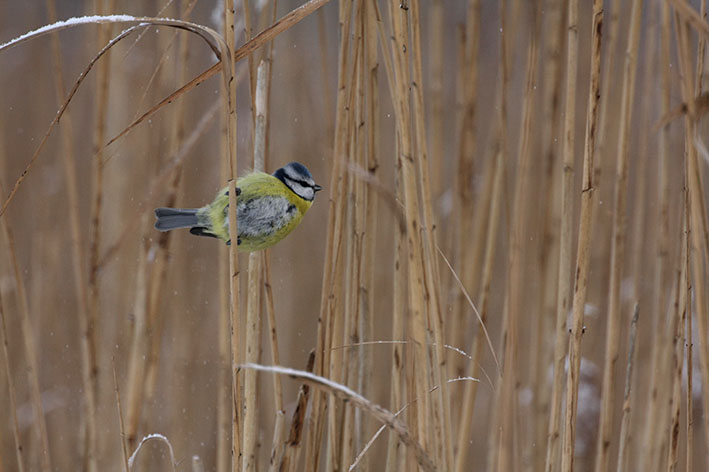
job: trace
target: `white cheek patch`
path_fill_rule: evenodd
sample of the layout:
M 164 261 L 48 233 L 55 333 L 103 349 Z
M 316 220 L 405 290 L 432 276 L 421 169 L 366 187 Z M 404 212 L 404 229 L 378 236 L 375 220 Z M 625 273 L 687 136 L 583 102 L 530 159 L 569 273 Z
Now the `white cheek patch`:
M 301 185 L 301 184 L 290 179 L 287 179 L 287 185 L 291 190 L 302 198 L 310 201 L 314 199 L 314 189 L 311 187 Z

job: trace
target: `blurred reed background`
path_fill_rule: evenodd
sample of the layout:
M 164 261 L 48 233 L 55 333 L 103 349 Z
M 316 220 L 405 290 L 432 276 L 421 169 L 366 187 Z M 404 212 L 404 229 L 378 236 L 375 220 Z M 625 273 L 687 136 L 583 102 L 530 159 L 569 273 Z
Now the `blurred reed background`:
M 3 345 L 0 392 L 0 470 L 350 470 L 486 470 L 505 471 L 706 470 L 709 466 L 709 392 L 701 387 L 709 375 L 707 286 L 706 149 L 706 4 L 697 0 L 567 1 L 315 0 L 297 13 L 298 1 L 236 1 L 233 16 L 220 1 L 88 1 L 1 2 L 0 42 L 72 16 L 119 14 L 187 20 L 220 32 L 233 21 L 232 52 L 255 37 L 256 50 L 238 49 L 231 90 L 236 92 L 233 118 L 221 74 L 175 96 L 132 128 L 128 124 L 219 61 L 196 32 L 152 24 L 139 27 L 96 62 L 44 145 L 39 144 L 79 76 L 108 41 L 136 22 L 78 25 L 0 51 L 0 187 L 2 198 L 0 276 Z M 229 148 L 235 136 L 238 173 L 263 166 L 270 172 L 294 159 L 305 164 L 324 188 L 298 230 L 265 254 L 242 255 L 236 281 L 241 295 L 229 287 L 229 251 L 217 240 L 154 231 L 152 209 L 164 205 L 191 207 L 207 203 L 229 177 Z M 298 374 L 281 376 L 243 367 L 248 362 L 307 370 L 360 392 L 365 401 Z M 165 435 L 174 452 L 174 462 L 164 441 L 148 440 L 130 465 L 127 459 L 152 432 Z M 267 38 L 255 36 L 289 14 Z M 390 427 L 366 449 L 384 419 Z

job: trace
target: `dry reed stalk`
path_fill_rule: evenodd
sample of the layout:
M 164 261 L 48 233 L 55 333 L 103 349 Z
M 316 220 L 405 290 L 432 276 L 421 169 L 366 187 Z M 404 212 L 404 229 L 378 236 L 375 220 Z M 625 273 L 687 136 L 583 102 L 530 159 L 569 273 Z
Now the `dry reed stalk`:
M 697 88 L 697 84 L 693 83 L 693 75 L 691 65 L 691 47 L 689 41 L 689 22 L 681 21 L 677 15 L 674 23 L 678 41 L 678 53 L 681 70 L 681 83 L 682 97 L 688 108 L 685 118 L 685 140 L 686 178 L 689 195 L 689 216 L 690 220 L 687 224 L 691 229 L 691 241 L 688 258 L 691 262 L 691 281 L 696 309 L 700 344 L 698 345 L 702 378 L 709 378 L 709 339 L 707 334 L 706 315 L 707 311 L 706 282 L 703 265 L 708 255 L 706 235 L 706 213 L 701 175 L 699 168 L 697 152 L 694 139 L 698 131 L 696 106 L 693 98 Z M 705 410 L 709 407 L 709 393 L 703 388 L 702 403 Z M 709 445 L 709 418 L 704 417 L 704 423 L 705 439 Z M 688 303 L 691 308 L 691 297 Z
M 409 335 L 410 330 L 407 326 L 408 274 L 409 261 L 407 256 L 406 225 L 402 218 L 395 227 L 394 240 L 393 280 L 392 311 L 392 335 L 394 339 L 406 339 Z M 414 358 L 416 354 L 413 349 L 404 350 L 401 344 L 393 343 L 390 397 L 390 403 L 395 406 L 403 406 L 408 395 L 415 396 L 416 388 L 414 384 L 414 376 L 407 374 L 407 366 L 414 365 Z M 399 436 L 394 434 L 390 434 L 387 448 L 386 471 L 406 470 L 412 466 L 414 458 L 407 453 Z M 374 12 L 385 71 L 388 83 L 392 84 L 394 80 L 394 68 L 391 55 L 386 47 L 387 39 L 377 1 L 372 1 Z M 399 165 L 394 167 L 394 182 L 395 202 L 399 203 L 404 201 L 404 192 L 402 182 L 402 169 Z M 416 428 L 416 409 L 411 409 L 409 418 L 412 428 Z M 397 138 L 395 145 L 398 153 L 399 142 Z M 393 211 L 401 211 L 399 206 L 395 206 Z
M 429 15 L 429 46 L 427 50 L 427 56 L 430 60 L 429 91 L 431 105 L 430 109 L 429 128 L 431 139 L 431 152 L 432 160 L 430 168 L 431 176 L 431 191 L 434 199 L 440 197 L 445 189 L 443 178 L 446 170 L 445 165 L 446 161 L 444 153 L 445 122 L 444 93 L 444 31 L 444 5 L 442 0 L 434 0 L 431 4 L 431 11 Z
M 417 402 L 416 414 L 417 422 L 417 437 L 425 450 L 435 446 L 434 431 L 441 432 L 440 426 L 431 425 L 430 402 L 427 393 L 431 375 L 428 351 L 428 333 L 425 309 L 427 305 L 425 296 L 424 251 L 421 235 L 420 206 L 416 175 L 415 144 L 411 120 L 411 102 L 409 92 L 409 32 L 408 3 L 399 6 L 389 3 L 389 17 L 392 34 L 390 39 L 393 68 L 393 82 L 389 86 L 395 111 L 397 134 L 397 145 L 396 166 L 401 167 L 402 177 L 400 182 L 403 188 L 407 231 L 408 285 L 408 297 L 409 319 L 411 323 L 411 336 L 416 343 L 415 352 L 415 365 L 406 370 L 406 375 L 415 381 Z
M 305 423 L 306 413 L 310 396 L 310 386 L 304 383 L 300 386 L 296 402 L 296 406 L 291 419 L 291 425 L 285 445 L 286 449 L 280 462 L 278 470 L 282 472 L 294 472 L 299 462 L 299 453 L 301 449 L 301 442 Z M 306 369 L 307 372 L 313 372 L 316 356 L 314 351 L 311 351 L 308 358 Z
M 475 119 L 477 110 L 479 76 L 478 72 L 480 41 L 480 12 L 481 8 L 479 0 L 468 0 L 467 5 L 465 28 L 461 42 L 457 86 L 461 104 L 461 115 L 458 119 L 459 123 L 458 149 L 456 163 L 456 172 L 453 185 L 454 193 L 454 207 L 452 213 L 456 223 L 450 235 L 454 242 L 454 253 L 460 261 L 458 268 L 463 283 L 468 291 L 475 292 L 479 282 L 479 272 L 475 268 L 480 266 L 484 244 L 487 213 L 490 206 L 491 191 L 483 191 L 482 197 L 475 202 L 473 180 L 475 171 L 476 129 Z M 454 346 L 463 346 L 468 341 L 465 337 L 469 320 L 469 312 L 462 293 L 459 291 L 453 302 L 453 318 L 450 324 L 449 339 Z M 486 174 L 485 190 L 492 189 L 493 166 L 490 165 Z M 453 362 L 454 372 L 461 372 L 466 368 L 460 359 Z M 467 383 L 464 388 L 465 392 L 478 387 Z M 470 236 L 475 233 L 474 243 L 470 245 Z
M 490 223 L 487 227 L 485 257 L 483 266 L 481 286 L 478 298 L 481 325 L 478 329 L 473 344 L 473 352 L 468 376 L 477 377 L 480 371 L 484 346 L 484 326 L 489 314 L 490 295 L 495 256 L 497 245 L 500 239 L 498 232 L 502 216 L 500 212 L 503 197 L 502 193 L 504 172 L 504 162 L 500 153 L 495 156 L 494 163 L 492 197 L 489 212 L 489 219 Z M 459 424 L 457 439 L 457 454 L 455 460 L 455 472 L 461 472 L 467 470 L 468 462 L 467 446 L 471 440 L 473 421 L 466 419 L 473 418 L 478 382 L 471 382 L 466 387 L 463 398 L 463 407 L 460 415 L 462 419 Z
M 691 135 L 695 137 L 691 145 L 690 155 L 692 175 L 691 191 L 694 199 L 692 205 L 699 205 L 698 209 L 693 212 L 693 217 L 694 230 L 692 251 L 699 252 L 702 256 L 693 258 L 693 284 L 696 300 L 697 328 L 700 342 L 698 347 L 700 364 L 700 370 L 704 379 L 709 379 L 709 325 L 706 318 L 709 309 L 707 305 L 706 280 L 701 269 L 701 260 L 707 261 L 709 254 L 709 245 L 707 227 L 707 216 L 702 175 L 699 169 L 696 142 L 700 128 L 697 122 L 700 118 L 696 109 L 693 115 L 688 116 L 691 124 L 686 124 L 687 127 L 694 127 L 694 131 Z M 695 97 L 700 97 L 702 93 L 702 84 L 704 72 L 707 35 L 700 35 L 698 40 L 696 80 L 694 84 Z M 709 415 L 703 415 L 705 446 L 709 448 Z M 706 389 L 702 389 L 702 405 L 703 411 L 709 411 L 709 393 Z M 706 20 L 707 2 L 700 2 L 700 16 Z M 690 74 L 689 64 L 684 64 L 685 70 L 684 74 Z M 690 86 L 689 80 L 685 78 L 685 86 Z M 701 465 L 707 467 L 709 459 Z M 699 248 L 703 239 L 703 251 Z
M 103 167 L 104 163 L 103 144 L 106 140 L 106 126 L 108 115 L 110 55 L 106 57 L 97 68 L 96 79 L 96 98 L 94 110 L 94 124 L 92 140 L 94 161 L 92 166 L 91 207 L 89 231 L 88 274 L 88 289 L 87 320 L 82 329 L 81 337 L 85 394 L 84 441 L 85 470 L 92 472 L 97 470 L 98 439 L 97 434 L 97 411 L 99 382 L 98 343 L 97 325 L 99 317 L 99 289 L 98 272 L 101 241 L 101 230 L 103 195 Z M 101 25 L 96 28 L 96 46 L 101 49 L 110 39 L 111 25 Z M 102 0 L 94 0 L 94 11 L 100 15 L 114 10 L 115 2 L 111 0 L 107 3 Z
M 219 336 L 218 343 L 219 357 L 217 397 L 216 454 L 216 472 L 227 472 L 231 470 L 231 437 L 232 419 L 234 404 L 233 400 L 231 350 L 231 328 L 230 308 L 229 279 L 225 274 L 229 274 L 229 260 L 228 249 L 226 245 L 220 245 L 218 250 L 219 264 L 219 271 L 222 275 L 219 279 L 219 311 L 218 330 Z M 220 159 L 220 175 L 224 181 L 228 181 L 229 167 L 225 159 Z M 223 115 L 220 121 L 220 136 L 227 136 L 227 118 Z M 221 157 L 227 155 L 227 144 L 225 139 L 219 139 L 219 149 Z
M 24 472 L 25 468 L 25 462 L 23 458 L 23 445 L 17 415 L 17 411 L 16 392 L 13 374 L 11 368 L 5 313 L 2 304 L 2 294 L 0 290 L 0 319 L 2 331 L 2 339 L 4 359 L 4 364 L 9 393 L 9 398 L 10 402 L 9 407 L 12 413 L 13 435 L 15 443 L 14 446 L 18 472 Z
M 254 54 L 248 54 L 247 58 L 249 73 L 249 88 L 251 100 L 251 106 L 252 118 L 255 122 L 256 117 L 256 113 L 254 105 L 255 95 L 256 94 L 257 72 L 255 68 Z M 245 43 L 252 39 L 252 27 L 251 10 L 249 0 L 242 0 L 242 4 L 244 27 L 244 41 Z
M 573 206 L 574 197 L 573 186 L 574 179 L 575 105 L 577 80 L 578 28 L 578 0 L 573 0 L 568 3 L 567 20 L 567 47 L 563 151 L 562 149 L 561 218 L 556 318 L 555 323 L 555 343 L 553 363 L 554 375 L 552 389 L 550 415 L 545 471 L 552 472 L 558 460 L 561 408 L 562 404 L 567 340 L 567 314 L 570 306 L 571 292 L 569 274 L 572 268 Z M 562 460 L 562 470 L 571 470 L 563 468 L 565 464 Z M 566 457 L 566 451 L 561 455 Z
M 618 33 L 620 24 L 619 20 L 621 7 L 624 2 L 620 1 L 612 1 L 611 8 L 607 20 L 606 49 L 607 53 L 605 56 L 602 68 L 601 84 L 612 84 L 611 79 L 616 69 L 617 46 L 619 35 Z M 598 126 L 598 137 L 597 141 L 594 172 L 596 180 L 601 184 L 600 177 L 603 160 L 607 152 L 607 134 L 609 127 L 614 125 L 609 123 L 610 117 L 617 113 L 616 104 L 612 99 L 612 89 L 609 88 L 607 92 L 602 94 L 600 105 L 600 112 Z
M 498 427 L 503 430 L 498 466 L 499 470 L 519 470 L 517 459 L 522 449 L 518 430 L 518 400 L 522 384 L 518 334 L 523 325 L 524 320 L 522 315 L 526 285 L 524 265 L 524 242 L 529 239 L 527 220 L 529 213 L 527 204 L 530 200 L 532 158 L 531 153 L 532 114 L 535 108 L 534 93 L 536 82 L 540 15 L 535 5 L 530 5 L 529 16 L 532 24 L 529 35 L 526 60 L 525 85 L 522 107 L 522 119 L 520 123 L 520 133 L 519 148 L 517 154 L 513 203 L 511 219 L 511 232 L 507 260 L 507 285 L 506 301 L 508 308 L 506 331 L 502 393 L 504 404 Z
M 366 159 L 365 164 L 370 180 L 377 180 L 379 173 L 380 135 L 379 83 L 378 40 L 376 13 L 373 4 L 365 1 L 363 5 L 364 18 L 363 25 L 365 45 L 363 70 L 364 69 L 367 92 L 365 109 L 366 115 L 366 128 L 364 142 L 366 149 Z M 361 331 L 363 340 L 370 340 L 374 339 L 375 275 L 376 261 L 375 257 L 378 208 L 378 200 L 367 184 L 362 189 L 366 196 L 363 210 L 365 217 L 363 226 L 365 230 L 362 239 L 363 266 L 360 275 L 359 286 Z M 374 358 L 371 349 L 360 349 L 360 356 L 358 389 L 367 399 L 372 397 L 376 384 L 370 374 L 374 368 Z M 363 439 L 365 435 L 370 435 L 373 428 L 368 418 L 364 416 L 361 430 Z M 370 467 L 366 458 L 361 465 L 365 469 Z
M 406 321 L 407 281 L 406 276 L 408 264 L 406 252 L 406 235 L 404 225 L 396 224 L 394 232 L 393 289 L 392 302 L 392 339 L 406 339 Z M 391 386 L 389 402 L 393 409 L 399 410 L 406 403 L 407 394 L 406 373 L 406 353 L 402 344 L 392 344 Z M 407 470 L 405 450 L 398 436 L 390 432 L 388 441 L 386 465 L 386 471 L 391 472 Z M 395 189 L 397 201 L 403 201 L 403 191 L 402 186 L 399 182 L 401 178 L 401 168 L 395 167 Z M 387 67 L 387 76 L 391 75 L 390 67 Z
M 433 407 L 434 425 L 434 439 L 439 441 L 438 463 L 447 471 L 453 466 L 453 448 L 448 378 L 445 345 L 445 333 L 440 290 L 440 275 L 438 265 L 436 220 L 433 213 L 433 198 L 431 190 L 430 173 L 423 93 L 423 73 L 419 0 L 410 0 L 410 31 L 412 70 L 411 84 L 413 109 L 412 107 L 415 140 L 417 179 L 421 195 L 422 217 L 422 235 L 425 289 L 427 305 L 427 322 L 430 330 L 431 325 L 436 346 L 431 355 L 434 382 L 441 387 L 434 392 L 437 405 Z
M 240 470 L 243 448 L 241 431 L 242 411 L 243 406 L 238 377 L 241 355 L 241 327 L 239 315 L 239 272 L 237 248 L 238 233 L 236 211 L 237 145 L 236 134 L 237 130 L 235 65 L 236 61 L 229 57 L 222 57 L 224 78 L 224 107 L 226 114 L 226 152 L 223 157 L 227 162 L 229 178 L 228 184 L 229 200 L 229 235 L 232 243 L 229 248 L 229 298 L 230 314 L 229 321 L 230 343 L 230 365 L 232 381 L 232 409 L 231 434 L 232 460 L 231 468 L 233 472 Z M 236 44 L 234 20 L 234 7 L 233 0 L 224 2 L 224 28 L 226 45 L 229 51 L 235 51 Z
M 659 191 L 659 202 L 658 215 L 659 227 L 656 245 L 654 286 L 653 290 L 654 296 L 652 303 L 653 328 L 652 355 L 650 370 L 650 386 L 646 402 L 649 412 L 646 418 L 642 443 L 649 447 L 648 453 L 639 448 L 640 456 L 638 462 L 640 470 L 656 470 L 660 462 L 660 443 L 664 440 L 665 423 L 668 417 L 665 413 L 667 403 L 660 400 L 666 398 L 667 379 L 669 366 L 667 362 L 670 339 L 666 333 L 668 292 L 665 288 L 668 284 L 669 276 L 668 272 L 670 245 L 669 223 L 670 165 L 669 161 L 670 145 L 670 126 L 668 122 L 662 129 L 659 138 L 657 177 L 657 187 Z M 670 76 L 670 39 L 671 35 L 670 8 L 667 2 L 657 3 L 660 19 L 659 62 L 661 89 L 660 114 L 664 115 L 669 112 L 671 91 Z
M 581 211 L 579 225 L 574 288 L 572 306 L 572 317 L 568 353 L 568 365 L 566 395 L 566 406 L 562 455 L 562 470 L 572 470 L 573 466 L 578 395 L 581 354 L 580 350 L 583 331 L 583 322 L 588 280 L 588 271 L 590 259 L 590 242 L 592 230 L 592 219 L 594 200 L 594 158 L 600 90 L 601 42 L 603 19 L 603 1 L 597 0 L 593 4 L 591 36 L 592 34 L 591 66 L 585 134 L 583 171 L 581 193 Z M 577 36 L 574 41 L 578 47 Z
M 115 365 L 115 360 L 112 358 L 112 369 L 114 388 L 116 399 L 116 404 L 119 423 L 119 427 L 123 464 L 124 472 L 129 472 L 128 458 L 126 438 L 124 427 L 123 414 L 120 396 L 120 392 L 117 380 Z
M 694 470 L 693 465 L 694 436 L 693 405 L 693 357 L 692 350 L 693 346 L 692 337 L 692 315 L 691 310 L 686 319 L 685 344 L 687 352 L 686 357 L 687 380 L 686 387 L 686 451 L 686 465 L 685 463 L 686 470 Z M 691 284 L 688 279 L 687 288 L 687 296 L 691 301 Z
M 367 173 L 367 180 L 350 171 L 348 176 L 350 184 L 350 217 L 352 230 L 348 232 L 350 265 L 347 298 L 349 314 L 345 314 L 347 324 L 343 338 L 345 342 L 358 343 L 371 340 L 373 335 L 371 305 L 374 226 L 367 226 L 375 221 L 370 205 L 372 198 L 368 183 L 372 176 L 369 160 L 374 133 L 370 119 L 371 91 L 370 76 L 371 70 L 370 61 L 377 61 L 377 37 L 376 24 L 368 20 L 368 10 L 372 10 L 372 4 L 362 1 L 356 6 L 354 27 L 356 44 L 355 71 L 353 75 L 355 82 L 353 102 L 354 114 L 351 124 L 351 165 Z M 343 428 L 340 466 L 343 470 L 353 463 L 356 451 L 361 450 L 366 441 L 366 416 L 350 405 L 345 405 L 345 420 Z M 350 349 L 347 353 L 347 383 L 366 397 L 365 386 L 369 392 L 368 378 L 371 371 L 371 350 L 361 345 L 356 349 Z M 365 361 L 365 353 L 369 354 L 369 359 Z
M 286 418 L 284 410 L 277 410 L 274 425 L 271 454 L 269 462 L 269 472 L 275 472 L 279 471 L 286 448 L 285 436 L 286 432 Z
M 262 254 L 252 251 L 249 255 L 248 268 L 248 284 L 245 339 L 246 350 L 245 359 L 247 363 L 259 363 L 261 351 L 261 333 L 262 329 L 261 314 L 261 300 L 263 280 L 263 259 Z M 244 393 L 245 403 L 243 447 L 244 453 L 243 472 L 255 471 L 257 467 L 258 441 L 259 432 L 258 397 L 258 380 L 255 371 L 247 371 L 244 375 Z M 269 71 L 268 63 L 262 61 L 258 67 L 256 88 L 254 96 L 254 126 L 253 169 L 257 171 L 265 171 L 265 157 L 267 110 L 266 88 L 268 83 L 267 78 Z M 245 2 L 244 9 L 249 6 Z
M 272 75 L 271 70 L 271 59 L 265 59 L 259 64 L 257 81 L 258 85 L 255 98 L 256 104 L 256 134 L 257 138 L 254 143 L 255 149 L 254 160 L 258 156 L 262 156 L 261 167 L 266 168 L 268 141 L 268 133 L 269 125 L 268 114 L 270 99 L 270 86 Z M 276 319 L 270 273 L 270 253 L 264 253 L 262 265 L 263 294 L 265 298 L 265 303 L 269 326 L 269 334 L 271 357 L 274 365 L 280 365 Z M 274 386 L 274 404 L 277 415 L 277 420 L 285 420 L 285 416 L 277 414 L 284 411 L 282 385 L 280 376 L 274 374 L 273 378 Z
M 687 383 L 686 390 L 686 462 L 685 466 L 687 470 L 693 470 L 694 431 L 693 410 L 693 338 L 692 313 L 690 308 L 686 323 L 685 343 L 687 351 L 686 358 Z M 697 48 L 697 60 L 695 88 L 697 97 L 702 95 L 702 85 L 704 73 L 706 46 L 706 40 L 705 36 L 699 36 Z M 704 331 L 700 349 L 704 349 L 706 355 L 707 346 L 706 333 L 706 322 L 703 320 L 698 322 L 700 333 Z M 707 11 L 707 2 L 703 0 L 700 4 L 700 16 L 706 19 Z M 691 284 L 688 279 L 687 286 L 687 298 L 691 301 Z M 705 401 L 703 406 L 706 412 L 707 399 L 706 393 L 703 397 Z M 702 378 L 709 378 L 705 369 Z M 703 212 L 704 221 L 706 230 L 706 214 Z M 705 434 L 709 431 L 705 422 Z M 706 438 L 706 444 L 709 444 L 709 438 Z M 706 367 L 703 362 L 701 367 Z M 709 256 L 705 252 L 704 257 Z
M 644 267 L 646 246 L 644 234 L 649 211 L 648 210 L 647 182 L 651 180 L 650 167 L 647 158 L 641 158 L 633 173 L 637 176 L 632 204 L 633 211 L 632 215 L 633 219 L 631 241 L 636 241 L 631 247 L 630 265 L 633 279 L 633 298 L 641 303 L 641 280 L 644 270 L 649 270 Z M 641 101 L 639 117 L 642 121 L 640 129 L 647 130 L 652 128 L 652 102 L 647 98 L 653 96 L 656 74 L 655 56 L 656 57 L 655 44 L 657 36 L 652 28 L 659 28 L 659 15 L 657 9 L 648 7 L 648 25 L 644 45 L 643 57 L 644 69 L 642 75 L 641 96 L 646 98 Z M 650 156 L 649 149 L 653 136 L 642 133 L 638 145 L 637 156 Z
M 621 323 L 621 283 L 624 263 L 627 226 L 627 198 L 628 166 L 632 112 L 635 94 L 635 82 L 643 3 L 642 0 L 634 0 L 631 12 L 629 33 L 624 65 L 616 167 L 616 177 L 613 210 L 613 228 L 611 248 L 608 313 L 606 329 L 606 346 L 604 358 L 603 377 L 601 400 L 601 410 L 596 467 L 597 472 L 608 470 L 615 399 L 613 390 L 616 364 L 619 356 L 619 346 Z
M 495 428 L 488 440 L 488 453 L 487 470 L 491 472 L 499 470 L 501 457 L 504 453 L 503 444 L 510 442 L 503 439 L 503 435 L 511 433 L 499 427 L 505 422 L 500 420 L 504 406 L 512 403 L 508 386 L 505 382 L 507 358 L 506 340 L 508 332 L 509 313 L 508 306 L 508 297 L 505 298 L 502 314 L 502 325 L 500 339 L 500 344 L 503 354 L 502 365 L 500 376 L 497 380 L 490 418 L 490 423 Z M 498 62 L 499 67 L 498 122 L 496 141 L 498 158 L 501 162 L 503 177 L 503 189 L 505 186 L 504 178 L 509 166 L 508 135 L 508 121 L 507 108 L 510 76 L 509 71 L 509 52 L 510 29 L 508 25 L 506 10 L 506 2 L 499 2 L 500 32 L 501 30 Z M 507 392 L 507 399 L 501 394 Z
M 130 448 L 134 449 L 139 439 L 138 434 L 142 408 L 144 404 L 144 388 L 146 364 L 146 360 L 149 356 L 149 350 L 150 328 L 147 317 L 148 295 L 148 253 L 151 248 L 147 238 L 142 244 L 139 252 L 137 265 L 135 269 L 136 276 L 135 281 L 136 288 L 133 309 L 133 332 L 128 363 L 127 384 L 127 415 L 126 436 Z M 147 227 L 147 215 L 143 215 L 143 225 Z
M 83 232 L 79 210 L 79 197 L 75 145 L 73 139 L 73 122 L 71 116 L 67 114 L 62 121 L 62 158 L 67 196 L 67 202 L 71 240 L 71 247 L 72 265 L 76 295 L 76 314 L 78 318 L 80 327 L 88 325 L 88 317 L 87 264 Z M 54 33 L 51 37 L 52 59 L 54 84 L 57 106 L 61 107 L 66 92 L 63 76 L 63 65 L 58 34 Z M 47 0 L 49 22 L 57 22 L 56 6 L 54 0 Z M 84 382 L 84 389 L 85 393 L 91 392 L 90 384 Z M 89 416 L 84 417 L 84 428 L 88 429 Z M 86 368 L 88 368 L 88 359 L 85 358 Z M 85 375 L 84 380 L 89 380 Z M 79 338 L 84 336 L 80 333 Z
M 342 383 L 347 383 L 351 351 L 347 353 L 333 352 L 333 347 L 342 344 L 342 340 L 356 335 L 357 326 L 352 324 L 352 318 L 356 312 L 352 305 L 357 301 L 352 294 L 356 268 L 354 262 L 354 247 L 352 230 L 354 226 L 353 189 L 353 176 L 349 173 L 345 173 L 340 181 L 338 209 L 339 243 L 335 253 L 335 262 L 337 266 L 333 273 L 332 299 L 330 300 L 329 335 L 326 340 L 329 352 L 329 378 Z M 346 80 L 343 110 L 339 109 L 342 104 L 338 99 L 338 114 L 335 152 L 344 173 L 354 159 L 356 116 L 356 105 L 355 100 L 360 86 L 357 79 L 360 68 L 361 36 L 357 33 L 361 20 L 359 13 L 361 2 L 350 1 L 341 3 L 341 8 L 346 8 L 345 17 L 341 19 L 342 33 L 351 35 L 348 46 L 344 51 L 346 62 Z M 332 470 L 341 467 L 344 457 L 350 454 L 352 408 L 334 396 L 328 396 L 328 420 L 327 447 L 325 461 L 325 470 Z
M 542 242 L 539 249 L 538 262 L 542 284 L 540 292 L 537 321 L 532 346 L 537 343 L 536 362 L 531 372 L 532 391 L 536 392 L 534 405 L 533 420 L 536 429 L 533 440 L 538 445 L 547 444 L 552 388 L 552 383 L 548 379 L 549 365 L 553 365 L 554 353 L 554 314 L 556 310 L 557 286 L 559 263 L 559 237 L 558 232 L 560 205 L 556 204 L 559 188 L 561 166 L 559 162 L 559 148 L 556 137 L 560 134 L 561 112 L 561 85 L 564 70 L 561 66 L 564 41 L 566 34 L 564 22 L 564 6 L 566 2 L 554 0 L 545 5 L 544 31 L 549 31 L 549 35 L 544 35 L 544 53 L 542 76 L 543 87 L 541 105 L 542 122 L 547 123 L 541 141 L 541 155 L 544 172 L 540 178 L 539 186 L 546 189 L 542 200 L 545 204 L 540 218 L 543 222 L 542 235 Z M 544 470 L 547 448 L 537 447 L 533 459 L 528 464 L 529 470 Z
M 25 370 L 29 387 L 30 399 L 37 437 L 41 449 L 38 454 L 40 461 L 41 470 L 46 472 L 51 470 L 51 462 L 45 412 L 43 407 L 40 388 L 37 356 L 38 352 L 36 339 L 30 316 L 29 302 L 21 268 L 18 261 L 13 232 L 7 219 L 0 217 L 0 226 L 2 226 L 7 244 L 6 248 L 13 272 L 20 322 L 21 336 L 26 364 Z M 0 193 L 4 193 L 2 182 L 0 182 Z M 15 445 L 19 448 L 20 442 Z
M 361 235 L 365 231 L 362 211 L 364 203 L 363 194 L 364 180 L 356 178 L 354 172 L 348 172 L 347 177 L 346 210 L 344 261 L 345 268 L 344 289 L 344 312 L 341 339 L 342 343 L 358 344 L 361 339 L 358 285 L 360 277 L 362 261 Z M 353 68 L 350 75 L 352 83 L 350 101 L 350 113 L 348 123 L 348 167 L 364 168 L 366 157 L 361 123 L 365 122 L 365 103 L 366 85 L 364 74 L 364 31 L 363 2 L 355 2 L 352 23 L 353 49 L 351 53 L 353 57 Z M 359 446 L 361 431 L 357 431 L 356 410 L 353 405 L 344 404 L 336 407 L 341 415 L 341 430 L 337 435 L 337 439 L 331 436 L 330 441 L 336 440 L 340 446 L 334 459 L 339 461 L 332 466 L 342 470 L 354 460 L 356 450 Z M 331 378 L 355 389 L 358 381 L 358 354 L 363 349 L 361 346 L 355 349 L 348 349 L 340 358 L 342 363 L 331 372 Z
M 631 398 L 631 391 L 633 380 L 633 373 L 635 346 L 637 331 L 637 325 L 639 313 L 639 305 L 637 301 L 634 306 L 629 335 L 628 350 L 626 368 L 625 385 L 623 399 L 623 411 L 621 424 L 619 449 L 617 467 L 617 471 L 620 472 L 627 470 L 627 461 L 628 457 L 627 448 L 630 438 Z
M 342 265 L 339 260 L 343 235 L 343 209 L 345 178 L 343 161 L 346 155 L 347 145 L 347 123 L 349 96 L 349 36 L 352 5 L 350 1 L 341 0 L 339 7 L 340 42 L 338 56 L 338 77 L 335 131 L 331 176 L 329 184 L 330 198 L 324 267 L 317 335 L 316 358 L 314 372 L 318 375 L 331 376 L 332 358 L 331 350 L 336 312 L 339 308 L 340 301 L 338 284 L 339 274 Z M 305 470 L 317 470 L 320 456 L 320 444 L 322 439 L 325 402 L 330 400 L 323 394 L 319 392 L 314 395 L 306 440 Z M 329 409 L 328 415 L 335 414 Z
M 691 200 L 687 183 L 689 178 L 687 170 L 688 164 L 687 153 L 685 153 L 685 168 L 684 177 L 685 181 L 683 223 L 683 234 L 681 238 L 682 247 L 677 273 L 673 311 L 670 321 L 669 326 L 672 337 L 672 356 L 670 400 L 669 404 L 670 418 L 669 428 L 664 432 L 668 435 L 669 441 L 666 470 L 672 472 L 677 470 L 679 455 L 679 445 L 681 394 L 681 382 L 683 366 L 683 340 L 684 324 L 687 311 L 691 306 L 691 300 L 687 299 L 688 292 L 683 282 L 687 283 L 690 279 L 690 229 L 691 225 L 690 214 Z M 675 26 L 679 26 L 680 22 L 675 14 Z
M 274 365 L 281 365 L 279 352 L 273 293 L 273 288 L 271 283 L 270 266 L 270 254 L 264 254 L 263 271 L 264 293 L 269 326 L 269 335 L 272 361 Z M 281 377 L 275 374 L 273 379 L 274 385 L 274 399 L 276 412 L 280 411 L 284 411 L 283 395 Z

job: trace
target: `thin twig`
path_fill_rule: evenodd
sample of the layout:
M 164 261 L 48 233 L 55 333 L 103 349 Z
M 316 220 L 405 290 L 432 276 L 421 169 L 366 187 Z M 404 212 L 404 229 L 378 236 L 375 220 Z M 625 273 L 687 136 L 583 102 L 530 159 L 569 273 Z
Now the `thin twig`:
M 617 471 L 620 472 L 627 470 L 627 446 L 629 441 L 630 431 L 631 407 L 631 391 L 633 380 L 633 373 L 635 346 L 639 313 L 639 303 L 635 302 L 630 329 L 626 369 L 625 384 L 623 400 L 623 410 L 620 434 L 620 443 L 618 456 Z

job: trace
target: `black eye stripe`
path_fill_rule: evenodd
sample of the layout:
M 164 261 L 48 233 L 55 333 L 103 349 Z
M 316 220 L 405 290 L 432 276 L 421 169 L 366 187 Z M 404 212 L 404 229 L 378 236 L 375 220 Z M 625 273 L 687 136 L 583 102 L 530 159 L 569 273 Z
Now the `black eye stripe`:
M 286 178 L 292 182 L 300 185 L 304 187 L 308 187 L 312 189 L 313 185 L 309 183 L 302 180 L 292 178 L 288 176 Z

